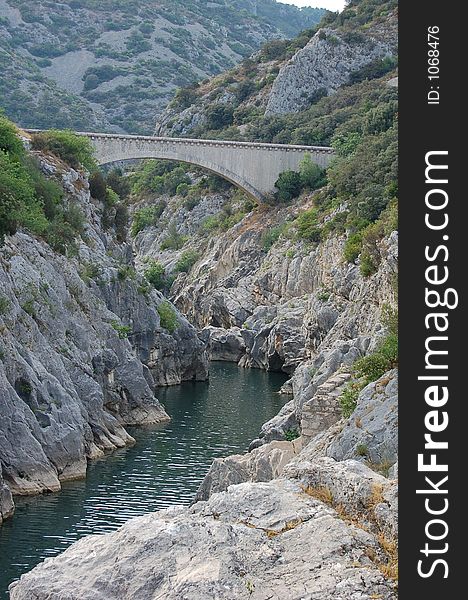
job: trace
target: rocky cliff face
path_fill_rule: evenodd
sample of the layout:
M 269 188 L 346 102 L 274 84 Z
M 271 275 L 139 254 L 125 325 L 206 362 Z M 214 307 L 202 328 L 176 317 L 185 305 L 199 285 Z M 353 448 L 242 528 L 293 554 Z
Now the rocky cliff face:
M 321 97 L 334 94 L 337 90 L 354 82 L 381 76 L 396 66 L 398 28 L 396 2 L 387 0 L 378 6 L 364 1 L 350 2 L 348 8 L 337 18 L 324 18 L 319 29 L 307 31 L 288 43 L 274 47 L 265 46 L 248 60 L 223 75 L 201 83 L 198 87 L 191 89 L 184 103 L 171 103 L 157 118 L 155 134 L 186 137 L 195 136 L 285 143 L 328 144 L 322 140 L 304 140 L 299 131 L 297 139 L 289 139 L 292 132 L 279 134 L 272 118 L 300 112 L 311 108 Z M 224 111 L 229 115 L 223 123 L 213 120 L 213 111 Z M 306 119 L 303 124 L 307 126 L 310 119 Z M 298 126 L 291 121 L 293 129 Z M 324 132 L 318 131 L 321 138 Z
M 293 57 L 280 71 L 273 84 L 266 108 L 266 114 L 282 114 L 298 112 L 308 107 L 312 98 L 320 94 L 329 94 L 335 91 L 342 85 L 348 82 L 351 74 L 378 59 L 392 56 L 395 50 L 393 44 L 375 39 L 370 35 L 358 37 L 349 36 L 328 28 L 322 28 L 315 35 L 308 44 Z
M 193 328 L 182 315 L 173 310 L 178 325 L 173 333 L 163 329 L 157 308 L 164 300 L 161 293 L 140 288 L 142 283 L 132 266 L 130 249 L 101 228 L 102 207 L 91 199 L 86 177 L 52 158 L 41 157 L 43 170 L 63 184 L 69 202 L 81 208 L 87 224 L 74 259 L 55 253 L 47 244 L 22 232 L 6 239 L 0 258 L 1 306 L 0 324 L 2 329 L 0 373 L 0 455 L 3 477 L 0 482 L 1 512 L 5 518 L 11 512 L 9 490 L 15 494 L 28 494 L 60 489 L 60 481 L 85 477 L 87 461 L 133 441 L 125 429 L 126 425 L 156 423 L 169 418 L 153 393 L 156 385 L 174 384 L 187 379 L 206 379 L 207 365 L 203 347 Z

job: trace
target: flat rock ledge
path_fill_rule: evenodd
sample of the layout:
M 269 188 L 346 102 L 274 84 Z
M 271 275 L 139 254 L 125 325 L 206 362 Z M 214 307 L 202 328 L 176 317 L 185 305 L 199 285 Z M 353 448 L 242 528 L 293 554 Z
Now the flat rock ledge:
M 281 479 L 265 483 L 247 483 L 231 486 L 226 492 L 216 493 L 206 502 L 199 502 L 191 507 L 176 507 L 133 519 L 111 534 L 87 537 L 74 544 L 60 556 L 46 560 L 9 587 L 11 600 L 205 600 L 210 598 L 220 600 L 300 600 L 370 600 L 375 597 L 384 600 L 396 600 L 397 593 L 393 582 L 385 578 L 382 572 L 385 559 L 375 537 L 369 532 L 342 519 L 334 509 L 306 493 L 299 483 Z

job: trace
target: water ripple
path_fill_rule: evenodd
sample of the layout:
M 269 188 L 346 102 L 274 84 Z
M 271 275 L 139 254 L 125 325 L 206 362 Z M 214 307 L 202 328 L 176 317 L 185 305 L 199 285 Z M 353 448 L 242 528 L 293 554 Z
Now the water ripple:
M 30 498 L 18 498 L 16 515 L 0 528 L 0 597 L 7 597 L 7 585 L 45 558 L 56 555 L 84 535 L 109 533 L 131 518 L 174 505 L 190 503 L 202 479 L 214 458 L 245 451 L 250 441 L 257 436 L 262 424 L 277 413 L 284 401 L 276 392 L 284 381 L 284 376 L 253 370 L 243 370 L 232 364 L 224 363 L 212 363 L 210 383 L 190 383 L 158 390 L 158 396 L 172 418 L 171 423 L 150 427 L 128 429 L 137 442 L 132 448 L 118 450 L 105 458 L 89 464 L 87 481 L 65 483 L 60 493 Z

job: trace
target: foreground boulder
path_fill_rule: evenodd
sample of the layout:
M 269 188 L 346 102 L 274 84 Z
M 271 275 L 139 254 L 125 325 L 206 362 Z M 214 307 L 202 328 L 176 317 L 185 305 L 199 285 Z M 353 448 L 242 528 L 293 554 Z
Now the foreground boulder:
M 213 495 L 208 502 L 200 502 L 189 508 L 173 508 L 134 519 L 112 534 L 84 538 L 56 558 L 48 559 L 9 587 L 11 600 L 145 600 L 164 598 L 168 600 L 206 600 L 210 598 L 229 600 L 248 598 L 254 600 L 307 599 L 322 600 L 330 598 L 344 600 L 397 599 L 394 584 L 383 576 L 387 559 L 373 534 L 342 520 L 334 510 L 308 494 L 296 483 L 280 479 L 269 483 L 246 483 L 232 487 L 226 492 Z

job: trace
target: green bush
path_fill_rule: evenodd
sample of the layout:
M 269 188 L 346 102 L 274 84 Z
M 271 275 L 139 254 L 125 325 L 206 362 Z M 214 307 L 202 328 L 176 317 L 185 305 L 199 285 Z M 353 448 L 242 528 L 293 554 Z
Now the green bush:
M 158 261 L 154 260 L 150 260 L 146 269 L 145 270 L 144 275 L 147 281 L 156 289 L 161 290 L 166 287 L 166 275 L 164 266 Z
M 302 179 L 300 173 L 293 171 L 286 171 L 281 173 L 275 185 L 278 191 L 277 195 L 280 202 L 288 202 L 299 196 L 303 188 Z
M 183 272 L 189 272 L 193 266 L 198 260 L 200 257 L 199 253 L 195 250 L 188 250 L 184 251 L 176 264 L 174 271 L 178 273 Z
M 357 400 L 360 392 L 364 386 L 361 382 L 355 382 L 348 383 L 339 398 L 339 402 L 341 407 L 342 414 L 345 418 L 349 418 L 354 411 L 357 405 Z
M 184 208 L 189 211 L 193 210 L 200 202 L 200 198 L 196 196 L 190 195 L 184 200 L 183 204 Z
M 362 232 L 356 232 L 348 237 L 345 243 L 344 250 L 344 256 L 347 262 L 354 263 L 359 256 L 361 252 L 362 248 Z
M 123 325 L 117 321 L 112 321 L 111 324 L 114 329 L 117 333 L 120 339 L 124 339 L 128 338 L 129 334 L 131 333 L 132 329 L 130 326 Z
M 115 211 L 115 216 L 114 220 L 117 242 L 122 243 L 126 240 L 127 234 L 127 230 L 129 218 L 128 208 L 126 204 L 122 202 L 117 204 Z
M 374 274 L 377 270 L 377 266 L 374 261 L 371 255 L 365 251 L 361 253 L 360 262 L 360 272 L 364 277 L 368 277 Z
M 210 105 L 206 111 L 205 110 L 205 114 L 207 121 L 207 128 L 210 130 L 218 130 L 228 126 L 232 125 L 233 122 L 234 108 L 231 106 L 223 104 L 217 104 L 215 105 Z
M 380 378 L 384 373 L 398 365 L 398 339 L 397 335 L 393 333 L 389 333 L 379 344 L 375 352 L 358 360 L 354 365 L 354 369 L 357 376 L 363 378 L 366 385 Z
M 304 240 L 316 243 L 320 242 L 321 238 L 321 230 L 318 224 L 318 209 L 312 208 L 300 214 L 295 223 L 297 231 L 297 235 L 299 239 L 304 239 Z
M 17 134 L 18 132 L 16 127 L 5 117 L 0 114 L 0 150 L 1 150 L 7 153 L 12 157 L 18 158 L 23 156 L 25 152 L 23 145 Z
M 4 315 L 7 314 L 10 308 L 11 304 L 8 298 L 2 295 L 1 297 L 0 295 L 0 315 Z
M 190 188 L 188 183 L 184 182 L 178 185 L 176 189 L 176 194 L 184 197 L 187 196 L 188 193 Z
M 0 149 L 0 242 L 6 234 L 13 234 L 21 227 L 25 227 L 33 233 L 40 235 L 47 230 L 48 222 L 44 214 L 42 205 L 35 194 L 35 188 L 26 168 L 15 157 L 11 158 L 9 154 Z
M 326 184 L 326 177 L 325 170 L 312 161 L 310 154 L 306 153 L 300 163 L 300 172 L 303 188 L 306 188 L 312 191 L 318 189 Z
M 162 241 L 160 245 L 160 249 L 163 250 L 171 249 L 172 250 L 178 250 L 182 248 L 186 242 L 187 238 L 178 232 L 176 226 L 173 221 L 169 226 L 167 235 Z
M 147 227 L 154 226 L 158 223 L 158 219 L 164 211 L 167 205 L 165 202 L 158 202 L 158 203 L 139 209 L 134 213 L 131 229 L 132 236 L 136 236 L 141 231 Z
M 300 437 L 300 433 L 299 433 L 298 429 L 289 429 L 284 432 L 284 437 L 286 441 L 290 441 L 290 442 Z
M 31 146 L 37 150 L 50 152 L 60 158 L 72 167 L 76 169 L 82 166 L 92 172 L 98 167 L 94 157 L 94 150 L 90 140 L 83 136 L 79 136 L 71 131 L 50 130 L 46 132 L 37 133 L 32 136 Z
M 130 195 L 131 189 L 130 183 L 128 178 L 123 176 L 122 170 L 118 169 L 114 169 L 110 171 L 106 178 L 107 187 L 111 188 L 120 198 L 121 200 L 125 200 Z
M 161 327 L 165 329 L 171 333 L 175 332 L 179 325 L 178 318 L 176 312 L 173 307 L 169 302 L 165 301 L 158 305 L 157 310 L 160 317 L 160 321 Z
M 93 198 L 100 201 L 104 203 L 106 201 L 107 193 L 107 184 L 105 179 L 103 175 L 100 171 L 96 171 L 90 175 L 89 180 L 90 193 Z
M 262 247 L 265 252 L 268 252 L 271 248 L 279 239 L 284 232 L 286 227 L 286 223 L 281 225 L 277 226 L 265 231 L 262 235 L 261 241 Z

